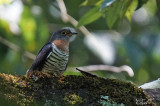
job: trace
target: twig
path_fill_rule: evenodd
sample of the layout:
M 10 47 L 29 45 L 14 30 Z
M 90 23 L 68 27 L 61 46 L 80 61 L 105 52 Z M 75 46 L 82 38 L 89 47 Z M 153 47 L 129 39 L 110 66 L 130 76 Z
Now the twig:
M 59 6 L 61 13 L 61 17 L 64 17 L 61 19 L 65 22 L 68 22 L 69 18 L 68 20 L 67 11 L 67 9 L 66 8 L 63 0 L 57 0 L 57 2 L 59 5 Z
M 88 66 L 76 67 L 80 70 L 82 70 L 86 72 L 97 71 L 107 71 L 119 73 L 123 71 L 127 72 L 130 77 L 133 77 L 134 75 L 134 73 L 132 69 L 130 68 L 132 67 L 130 67 L 126 65 L 125 65 L 118 67 L 106 65 L 90 65 Z
M 12 43 L 0 36 L 0 42 L 8 47 L 13 50 L 17 52 L 21 52 L 22 50 L 20 47 L 15 44 Z M 33 54 L 27 51 L 23 51 L 24 55 L 29 58 L 33 60 L 37 57 Z
M 67 10 L 63 0 L 56 0 L 59 6 L 61 14 L 61 17 L 64 22 L 68 22 L 71 23 L 75 28 L 77 26 L 78 22 L 78 21 L 73 18 L 73 17 L 68 14 L 67 15 Z M 92 36 L 92 34 L 88 31 L 86 27 L 82 26 L 78 29 L 85 35 L 88 36 Z

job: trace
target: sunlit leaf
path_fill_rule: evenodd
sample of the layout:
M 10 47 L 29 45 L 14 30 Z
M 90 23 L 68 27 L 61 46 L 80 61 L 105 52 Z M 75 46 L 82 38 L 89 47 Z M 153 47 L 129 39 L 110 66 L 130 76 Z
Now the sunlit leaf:
M 98 19 L 99 17 L 100 19 L 101 13 L 99 11 L 100 7 L 95 7 L 89 11 L 80 19 L 78 24 L 77 27 L 79 27 L 83 25 L 86 25 Z
M 157 8 L 158 6 L 156 5 L 156 1 L 152 1 L 152 0 L 150 0 L 143 6 L 146 10 L 148 14 L 148 20 L 149 18 L 154 17 L 157 11 L 157 13 L 160 13 L 159 10 L 157 10 Z M 157 7 L 156 6 L 157 6 Z
M 132 16 L 138 4 L 138 1 L 137 0 L 133 0 L 129 7 L 128 8 L 125 15 L 130 22 L 131 22 Z
M 119 20 L 117 19 L 122 19 L 124 16 L 129 6 L 132 2 L 132 0 L 116 0 L 115 2 L 110 5 L 107 12 L 106 21 L 109 28 L 112 28 L 114 24 Z
M 115 0 L 104 0 L 102 4 L 101 3 L 101 7 L 100 10 L 101 10 L 106 7 L 112 4 Z

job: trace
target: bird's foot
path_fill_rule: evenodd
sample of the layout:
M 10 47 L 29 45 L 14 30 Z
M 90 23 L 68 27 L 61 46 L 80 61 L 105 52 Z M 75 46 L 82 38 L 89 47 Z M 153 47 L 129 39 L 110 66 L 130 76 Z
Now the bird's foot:
M 64 77 L 63 76 L 59 76 L 58 81 L 58 83 L 63 83 L 64 81 L 63 82 Z
M 31 80 L 36 81 L 43 78 L 50 78 L 51 76 L 51 75 L 45 72 L 36 71 L 32 71 L 29 73 L 27 73 L 27 78 L 29 79 L 33 79 Z

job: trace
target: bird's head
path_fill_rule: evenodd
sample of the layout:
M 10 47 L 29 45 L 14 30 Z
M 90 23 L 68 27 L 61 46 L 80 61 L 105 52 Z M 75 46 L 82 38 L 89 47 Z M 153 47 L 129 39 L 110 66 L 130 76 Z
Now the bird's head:
M 55 32 L 52 36 L 50 40 L 50 42 L 52 42 L 56 40 L 69 41 L 69 40 L 72 36 L 73 35 L 77 34 L 78 33 L 74 31 L 74 29 L 67 27 L 68 28 L 63 28 Z

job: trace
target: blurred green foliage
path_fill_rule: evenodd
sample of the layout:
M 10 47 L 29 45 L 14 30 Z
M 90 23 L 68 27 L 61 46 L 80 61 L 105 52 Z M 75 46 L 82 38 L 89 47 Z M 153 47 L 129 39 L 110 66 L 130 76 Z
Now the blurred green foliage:
M 120 34 L 119 37 L 113 36 L 112 42 L 113 42 L 116 53 L 114 62 L 112 65 L 116 66 L 120 66 L 126 64 L 132 67 L 136 75 L 132 78 L 129 78 L 126 73 L 116 73 L 98 72 L 99 75 L 103 77 L 118 78 L 135 81 L 138 84 L 142 83 L 159 78 L 160 74 L 160 33 L 159 27 L 160 27 L 160 17 L 159 10 L 157 9 L 157 5 L 159 9 L 159 0 L 155 1 L 156 0 L 84 0 L 64 0 L 68 13 L 76 19 L 79 20 L 78 27 L 85 25 L 91 32 L 106 31 L 110 32 L 111 27 L 115 32 Z M 8 18 L 13 18 L 12 15 L 16 15 L 15 9 L 10 9 L 11 14 L 0 7 L 0 36 L 17 45 L 24 50 L 37 54 L 38 50 L 49 40 L 51 34 L 55 31 L 63 27 L 68 26 L 74 27 L 69 23 L 64 23 L 61 19 L 58 6 L 56 0 L 49 1 L 39 0 L 38 2 L 36 1 L 26 0 L 28 1 L 18 1 L 17 6 L 20 5 L 22 6 L 21 11 L 20 18 L 17 24 L 19 28 L 17 32 L 14 32 L 14 24 L 12 27 L 13 21 L 9 21 Z M 33 60 L 28 58 L 23 55 L 23 51 L 19 53 L 10 49 L 6 46 L 0 43 L 0 72 L 9 73 L 25 74 L 26 70 L 31 66 Z M 79 31 L 79 36 L 71 43 L 70 48 L 70 55 L 69 66 L 72 67 L 89 65 L 94 64 L 104 64 L 102 60 L 91 51 L 88 48 L 84 43 L 83 40 L 85 37 Z M 11 0 L 3 1 L 0 2 L 0 6 L 6 9 L 13 5 L 18 0 Z M 3 15 L 6 11 L 9 15 L 4 18 Z M 119 40 L 115 40 L 119 38 Z
M 91 5 L 97 6 L 96 7 L 89 11 L 86 15 L 81 18 L 77 26 L 80 27 L 81 25 L 85 25 L 90 23 L 96 20 L 102 16 L 106 19 L 106 23 L 110 29 L 111 28 L 112 28 L 115 23 L 120 20 L 124 18 L 125 15 L 130 22 L 131 20 L 131 18 L 133 13 L 136 8 L 140 8 L 143 4 L 147 2 L 149 0 L 87 0 L 81 4 L 84 6 Z M 107 15 L 104 15 L 105 14 Z

